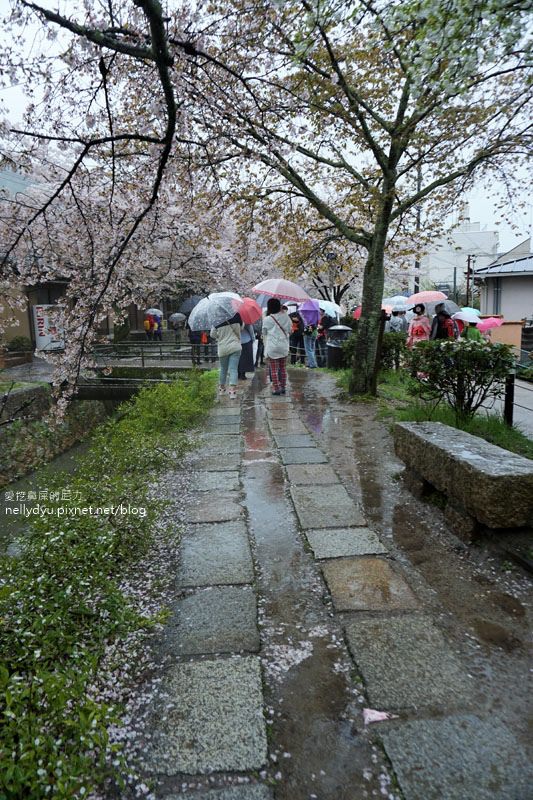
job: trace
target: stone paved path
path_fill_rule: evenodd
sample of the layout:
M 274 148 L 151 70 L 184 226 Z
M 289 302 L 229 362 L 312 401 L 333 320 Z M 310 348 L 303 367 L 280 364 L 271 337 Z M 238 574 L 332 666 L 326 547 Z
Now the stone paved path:
M 190 523 L 183 537 L 175 603 L 162 645 L 171 662 L 164 679 L 164 699 L 154 711 L 154 733 L 146 757 L 151 776 L 158 778 L 158 799 L 173 800 L 183 796 L 200 800 L 342 800 L 381 797 L 415 800 L 524 800 L 531 796 L 523 747 L 503 721 L 487 719 L 479 709 L 473 678 L 442 624 L 430 589 L 396 558 L 361 508 L 362 489 L 354 464 L 343 457 L 345 426 L 358 412 L 331 399 L 332 383 L 328 376 L 315 375 L 312 391 L 300 370 L 287 397 L 272 397 L 260 373 L 239 402 L 224 400 L 213 410 L 192 461 L 195 494 L 186 515 Z M 396 713 L 399 719 L 366 728 L 362 713 L 363 706 Z

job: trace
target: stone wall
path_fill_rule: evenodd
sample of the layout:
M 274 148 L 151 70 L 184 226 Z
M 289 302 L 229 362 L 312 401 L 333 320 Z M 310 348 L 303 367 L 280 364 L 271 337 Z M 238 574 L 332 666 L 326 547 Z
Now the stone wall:
M 2 454 L 0 465 L 0 487 L 4 487 L 11 482 L 44 465 L 60 454 L 87 437 L 98 423 L 106 419 L 107 411 L 104 403 L 96 401 L 74 401 L 71 405 L 64 421 L 55 427 L 39 419 L 19 420 L 12 424 L 0 427 L 0 450 Z M 43 413 L 49 408 L 47 404 Z
M 13 417 L 17 419 L 22 416 L 26 419 L 40 419 L 46 414 L 49 409 L 51 401 L 50 387 L 46 385 L 41 386 L 34 386 L 20 389 L 16 389 L 10 392 L 2 413 L 2 421 Z M 29 401 L 31 403 L 21 411 L 21 410 Z

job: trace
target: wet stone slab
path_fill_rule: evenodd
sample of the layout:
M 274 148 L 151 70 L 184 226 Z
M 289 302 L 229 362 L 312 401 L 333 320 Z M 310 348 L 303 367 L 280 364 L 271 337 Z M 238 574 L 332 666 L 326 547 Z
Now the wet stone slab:
M 365 525 L 365 520 L 360 510 L 349 496 L 345 488 L 339 483 L 326 486 L 291 486 L 291 493 L 299 520 L 302 527 L 311 529 L 349 527 Z M 309 448 L 302 452 L 313 452 Z
M 269 423 L 271 431 L 274 435 L 283 434 L 307 434 L 308 430 L 303 423 L 296 419 L 271 419 Z
M 279 448 L 316 448 L 316 443 L 310 435 L 300 434 L 282 434 L 274 431 L 273 436 L 276 443 Z
M 316 486 L 339 483 L 339 478 L 330 465 L 306 464 L 298 464 L 296 465 L 288 465 L 286 468 L 289 482 L 294 485 L 309 485 Z
M 214 434 L 210 433 L 203 435 L 200 440 L 201 444 L 201 448 L 200 453 L 205 452 L 206 454 L 213 453 L 222 453 L 235 454 L 241 452 L 243 443 L 242 438 L 239 434 L 233 435 Z
M 394 708 L 406 708 L 443 705 L 447 708 L 458 708 L 467 700 L 473 687 L 465 669 L 430 618 L 426 616 L 398 616 L 385 619 L 353 619 L 345 627 L 349 646 L 364 677 L 370 701 L 373 707 Z
M 314 530 L 307 530 L 306 535 L 316 559 L 328 559 L 351 556 L 386 553 L 387 549 L 382 544 L 376 534 L 366 527 L 347 528 Z
M 272 790 L 268 786 L 258 784 L 252 785 L 244 785 L 212 790 L 205 792 L 201 792 L 181 793 L 177 795 L 166 796 L 163 800 L 181 800 L 188 797 L 192 800 L 273 800 Z
M 200 590 L 179 600 L 175 606 L 173 615 L 167 628 L 165 637 L 166 649 L 174 655 L 187 655 L 221 653 L 237 653 L 241 651 L 255 652 L 259 650 L 260 642 L 257 624 L 256 596 L 251 586 L 218 586 Z
M 296 448 L 280 449 L 280 457 L 283 465 L 294 464 L 327 463 L 327 458 L 319 448 L 306 447 L 304 448 Z
M 420 720 L 408 722 L 380 734 L 406 800 L 525 800 L 532 795 L 533 771 L 525 753 L 511 732 L 495 719 L 485 720 L 472 715 L 460 715 L 444 719 Z
M 216 417 L 222 425 L 225 422 L 235 422 L 240 420 L 240 410 L 233 406 L 219 406 L 219 407 L 212 409 L 209 414 L 209 417 Z
M 385 559 L 370 558 L 351 558 L 329 561 L 323 564 L 324 576 L 332 596 L 336 611 L 383 611 L 399 609 L 415 609 L 418 604 L 413 592 L 403 578 L 396 574 Z
M 241 453 L 227 454 L 229 453 L 213 453 L 208 456 L 202 450 L 194 455 L 191 461 L 191 467 L 195 470 L 213 471 L 217 472 L 226 471 L 234 471 L 239 468 L 241 461 Z
M 212 490 L 208 494 L 202 493 L 195 496 L 196 501 L 194 505 L 189 505 L 186 510 L 186 521 L 192 523 L 197 523 L 220 522 L 240 518 L 243 514 L 243 508 L 239 502 L 240 493 L 236 491 L 220 491 Z M 225 484 L 224 478 L 219 478 L 219 486 Z
M 229 491 L 234 491 L 239 489 L 239 473 L 236 471 L 228 471 L 219 473 L 215 472 L 203 472 L 193 476 L 191 482 L 191 488 L 195 491 L 210 491 L 218 489 L 222 486 Z
M 181 545 L 181 563 L 178 573 L 178 585 L 184 587 L 205 586 L 219 584 L 225 585 L 232 584 L 250 583 L 255 578 L 247 533 L 243 522 L 236 521 L 202 525 L 195 525 L 192 531 L 184 536 Z
M 208 773 L 227 770 L 243 771 L 259 769 L 266 762 L 267 746 L 262 707 L 263 702 L 259 659 L 253 655 L 175 665 L 169 669 L 163 687 L 172 705 L 164 703 L 165 709 L 156 709 L 154 716 L 156 724 L 151 750 L 148 757 L 149 767 L 152 771 L 168 775 Z
M 207 425 L 206 430 L 210 435 L 217 435 L 240 434 L 240 423 L 238 422 L 233 423 L 233 422 L 222 424 L 218 420 Z

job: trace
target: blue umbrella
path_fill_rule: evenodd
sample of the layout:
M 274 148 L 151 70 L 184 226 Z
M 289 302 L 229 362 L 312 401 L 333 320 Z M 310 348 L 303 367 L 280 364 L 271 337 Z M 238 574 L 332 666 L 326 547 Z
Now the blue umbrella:
M 197 304 L 203 299 L 203 295 L 192 295 L 192 296 L 184 300 L 181 304 L 178 310 L 182 314 L 188 315 Z

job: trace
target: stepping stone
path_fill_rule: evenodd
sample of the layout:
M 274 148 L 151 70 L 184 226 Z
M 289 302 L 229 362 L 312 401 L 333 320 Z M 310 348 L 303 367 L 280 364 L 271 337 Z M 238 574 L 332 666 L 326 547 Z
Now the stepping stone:
M 485 720 L 472 715 L 461 715 L 447 718 L 409 721 L 391 730 L 380 731 L 383 742 L 406 800 L 505 800 L 525 800 L 530 796 L 533 783 L 533 770 L 523 749 L 513 734 L 496 719 Z
M 217 435 L 240 434 L 240 423 L 238 422 L 235 423 L 231 422 L 227 424 L 221 424 L 217 421 L 212 423 L 207 426 L 206 431 L 211 435 Z M 223 417 L 218 419 L 224 419 Z
M 242 517 L 244 510 L 239 501 L 240 493 L 236 491 L 211 491 L 209 495 L 203 494 L 196 495 L 197 501 L 195 505 L 188 505 L 186 508 L 186 518 L 188 523 L 202 523 L 226 521 Z M 219 481 L 219 486 L 225 484 L 223 477 Z
M 292 486 L 290 490 L 301 526 L 309 529 L 349 527 L 365 525 L 365 520 L 361 512 L 342 485 L 338 483 L 326 486 Z M 306 449 L 302 452 L 314 452 L 310 449 Z
M 200 590 L 179 600 L 175 605 L 174 614 L 165 630 L 165 650 L 172 655 L 192 655 L 208 653 L 237 653 L 241 651 L 258 652 L 260 645 L 260 640 L 257 625 L 257 601 L 255 593 L 251 586 L 219 586 Z
M 171 704 L 165 699 L 155 711 L 156 726 L 147 760 L 150 771 L 167 775 L 186 774 L 208 774 L 218 771 L 246 771 L 258 769 L 265 764 L 267 756 L 267 744 L 262 707 L 263 703 L 260 664 L 258 656 L 248 656 L 188 663 L 175 665 L 168 670 L 163 688 Z
M 370 703 L 374 708 L 419 708 L 423 706 L 462 706 L 472 691 L 465 669 L 429 616 L 393 616 L 388 618 L 354 619 L 345 625 L 347 639 L 355 660 L 364 677 Z
M 298 448 L 280 449 L 280 454 L 281 460 L 284 465 L 290 464 L 323 463 L 327 463 L 327 459 L 319 448 L 306 447 L 304 448 Z
M 348 528 L 313 530 L 307 530 L 306 535 L 316 559 L 328 559 L 351 556 L 388 553 L 387 549 L 383 546 L 376 534 L 366 527 L 358 527 L 354 528 Z
M 209 413 L 209 417 L 226 418 L 227 422 L 234 422 L 240 420 L 240 410 L 238 410 L 233 406 L 229 407 L 221 406 L 211 410 Z M 221 420 L 222 425 L 224 420 Z M 233 418 L 231 420 L 228 418 Z
M 235 471 L 240 467 L 241 459 L 241 453 L 235 453 L 231 454 L 225 453 L 214 453 L 208 456 L 204 451 L 200 451 L 195 454 L 191 460 L 191 467 L 196 471 L 213 471 L 217 472 L 224 471 Z
M 192 800 L 273 800 L 272 790 L 268 787 L 262 784 L 251 784 L 211 790 L 206 792 L 182 793 L 175 795 L 165 797 L 164 800 L 181 800 L 188 797 Z
M 316 486 L 339 483 L 339 479 L 331 466 L 327 465 L 309 464 L 299 464 L 295 465 L 290 465 L 286 466 L 289 483 L 295 485 L 309 485 Z
M 227 522 L 194 526 L 194 532 L 185 534 L 181 543 L 181 563 L 178 573 L 178 583 L 181 588 L 199 586 L 251 583 L 254 579 L 253 565 L 245 523 L 240 521 Z
M 353 558 L 329 561 L 323 564 L 324 576 L 332 596 L 336 611 L 385 611 L 397 609 L 415 609 L 418 603 L 414 594 L 403 578 L 396 574 L 386 560 L 377 558 Z
M 277 432 L 273 432 L 273 437 L 276 443 L 279 448 L 309 448 L 311 447 L 316 448 L 316 443 L 312 437 L 307 434 L 306 435 L 298 434 L 281 434 Z
M 298 420 L 294 419 L 271 419 L 269 422 L 270 429 L 274 435 L 279 434 L 307 434 L 308 430 L 305 425 Z
M 201 446 L 200 452 L 211 453 L 226 453 L 233 454 L 240 453 L 242 449 L 242 437 L 239 435 L 203 434 L 199 442 Z
M 215 472 L 202 472 L 195 476 L 190 487 L 194 491 L 210 491 L 218 489 L 223 486 L 230 491 L 238 490 L 240 485 L 239 480 L 239 473 L 236 471 L 228 471 L 219 473 Z

